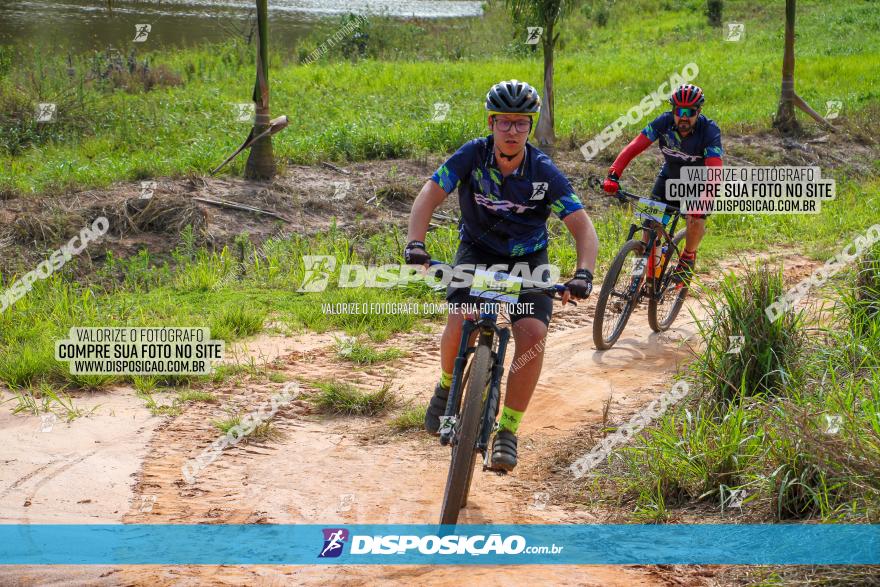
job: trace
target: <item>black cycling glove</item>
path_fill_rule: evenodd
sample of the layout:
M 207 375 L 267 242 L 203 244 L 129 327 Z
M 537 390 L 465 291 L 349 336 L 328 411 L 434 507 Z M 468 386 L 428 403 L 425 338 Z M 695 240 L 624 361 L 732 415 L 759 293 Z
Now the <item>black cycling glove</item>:
M 575 273 L 575 277 L 564 284 L 566 288 L 570 291 L 572 296 L 576 299 L 585 299 L 590 295 L 592 288 L 593 275 L 588 269 L 578 269 Z
M 424 243 L 420 241 L 414 240 L 407 244 L 404 250 L 404 257 L 406 264 L 413 265 L 425 265 L 429 263 L 431 259 L 430 255 L 425 251 L 426 247 Z

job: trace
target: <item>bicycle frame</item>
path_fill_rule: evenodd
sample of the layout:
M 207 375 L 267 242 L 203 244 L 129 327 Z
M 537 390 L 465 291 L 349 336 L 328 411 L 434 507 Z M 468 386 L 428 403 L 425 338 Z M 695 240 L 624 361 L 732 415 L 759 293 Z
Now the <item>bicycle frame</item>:
M 492 371 L 489 382 L 488 396 L 484 402 L 478 441 L 475 448 L 486 456 L 489 439 L 497 416 L 500 403 L 500 384 L 504 370 L 504 360 L 510 336 L 510 328 L 497 325 L 497 313 L 481 312 L 478 320 L 466 319 L 463 323 L 458 355 L 455 360 L 451 386 L 444 417 L 447 423 L 440 435 L 441 444 L 446 445 L 453 441 L 454 426 L 465 388 L 463 384 L 464 372 L 468 358 L 481 343 L 493 348 Z M 469 343 L 471 335 L 478 330 L 480 335 L 473 345 Z M 484 469 L 486 464 L 484 458 Z
M 444 414 L 441 418 L 440 441 L 442 445 L 447 445 L 454 440 L 453 436 L 465 388 L 465 371 L 469 356 L 483 343 L 492 349 L 492 370 L 490 375 L 488 397 L 484 398 L 477 444 L 474 450 L 478 450 L 484 455 L 484 471 L 488 466 L 488 445 L 500 407 L 500 386 L 504 371 L 504 360 L 511 333 L 507 326 L 498 326 L 498 316 L 496 312 L 481 311 L 478 319 L 464 319 L 458 353 L 455 360 L 449 394 Z M 563 292 L 565 287 L 557 284 L 548 288 L 536 287 L 522 289 L 522 293 L 529 291 L 543 292 L 554 296 Z M 469 339 L 475 331 L 479 331 L 479 337 L 472 346 Z M 431 261 L 432 265 L 442 264 L 437 261 Z M 490 298 L 488 302 L 495 301 Z
M 631 240 L 640 229 L 648 235 L 648 240 L 645 247 L 648 257 L 645 269 L 638 281 L 634 280 L 629 293 L 633 296 L 636 303 L 641 299 L 642 293 L 641 285 L 643 281 L 654 280 L 656 273 L 657 241 L 661 240 L 668 248 L 667 253 L 660 269 L 660 280 L 665 276 L 669 261 L 673 257 L 672 250 L 677 251 L 673 241 L 677 224 L 681 217 L 680 211 L 661 202 L 640 197 L 620 189 L 619 194 L 647 207 L 660 208 L 663 212 L 662 218 L 646 212 L 637 211 L 636 216 L 642 219 L 642 225 L 631 224 L 626 241 Z M 651 295 L 657 297 L 660 292 L 660 288 L 653 288 Z

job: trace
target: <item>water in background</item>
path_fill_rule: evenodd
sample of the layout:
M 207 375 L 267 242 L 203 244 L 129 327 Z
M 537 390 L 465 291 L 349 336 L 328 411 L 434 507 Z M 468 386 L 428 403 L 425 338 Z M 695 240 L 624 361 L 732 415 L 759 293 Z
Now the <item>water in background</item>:
M 63 46 L 79 51 L 126 45 L 135 38 L 136 25 L 151 24 L 147 42 L 150 46 L 185 46 L 247 35 L 255 12 L 254 0 L 79 0 L 0 0 L 0 44 L 32 43 L 41 46 Z M 482 14 L 481 2 L 452 0 L 269 0 L 270 34 L 274 45 L 291 46 L 311 29 L 315 20 L 324 17 L 333 17 L 350 12 L 358 14 L 376 14 L 397 17 L 443 18 L 477 16 Z

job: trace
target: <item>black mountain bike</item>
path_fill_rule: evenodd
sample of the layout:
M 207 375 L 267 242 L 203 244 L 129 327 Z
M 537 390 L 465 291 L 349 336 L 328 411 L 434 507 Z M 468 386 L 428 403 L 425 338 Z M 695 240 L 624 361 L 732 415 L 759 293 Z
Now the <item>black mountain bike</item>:
M 490 439 L 498 415 L 505 355 L 511 332 L 507 326 L 498 324 L 498 313 L 490 311 L 481 311 L 478 319 L 468 318 L 464 320 L 460 345 L 453 372 L 445 413 L 442 417 L 439 431 L 441 445 L 452 445 L 452 455 L 442 504 L 440 524 L 456 525 L 461 508 L 466 506 L 474 469 L 476 453 L 482 453 L 484 471 L 493 470 L 502 475 L 506 472 L 491 468 Z M 519 294 L 538 292 L 554 297 L 567 289 L 562 285 L 557 284 L 549 287 L 522 287 Z M 503 281 L 508 277 L 508 273 L 496 272 L 495 281 Z M 492 298 L 482 298 L 487 303 L 496 305 Z M 477 338 L 474 345 L 469 341 L 476 332 Z M 432 260 L 431 265 L 442 263 Z M 506 294 L 499 292 L 498 298 Z
M 659 201 L 641 197 L 620 189 L 617 196 L 620 201 L 632 201 L 636 218 L 641 219 L 641 225 L 632 224 L 626 240 L 607 271 L 598 297 L 593 326 L 593 339 L 597 350 L 609 350 L 619 338 L 634 309 L 646 297 L 648 301 L 648 318 L 651 329 L 657 333 L 669 329 L 682 307 L 688 292 L 687 283 L 672 281 L 672 270 L 678 263 L 680 252 L 679 246 L 685 238 L 685 230 L 675 233 L 676 226 L 681 216 L 680 211 Z M 596 177 L 590 179 L 590 184 L 601 189 L 601 181 Z M 641 230 L 645 241 L 633 237 Z

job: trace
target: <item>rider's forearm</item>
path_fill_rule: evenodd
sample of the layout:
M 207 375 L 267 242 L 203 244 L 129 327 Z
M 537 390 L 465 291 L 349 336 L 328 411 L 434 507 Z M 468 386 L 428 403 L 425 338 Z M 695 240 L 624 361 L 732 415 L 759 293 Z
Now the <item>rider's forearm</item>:
M 576 241 L 577 261 L 576 269 L 588 269 L 591 273 L 595 273 L 595 266 L 598 254 L 599 244 L 597 233 L 587 213 L 583 210 L 579 210 L 566 216 L 563 220 Z
M 415 200 L 412 207 L 408 226 L 407 241 L 410 242 L 415 240 L 424 242 L 432 213 L 444 201 L 447 196 L 446 192 L 434 181 L 428 180 Z
M 640 133 L 620 153 L 611 166 L 611 171 L 620 177 L 633 158 L 645 150 L 653 143 L 648 137 Z

